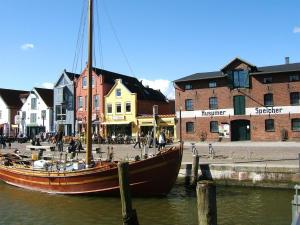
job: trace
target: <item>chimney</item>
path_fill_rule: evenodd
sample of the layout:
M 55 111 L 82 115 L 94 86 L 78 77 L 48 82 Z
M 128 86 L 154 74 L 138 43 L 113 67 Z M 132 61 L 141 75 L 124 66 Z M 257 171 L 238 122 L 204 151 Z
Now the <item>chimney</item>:
M 289 63 L 290 58 L 289 57 L 285 57 L 285 64 L 289 64 L 290 62 Z

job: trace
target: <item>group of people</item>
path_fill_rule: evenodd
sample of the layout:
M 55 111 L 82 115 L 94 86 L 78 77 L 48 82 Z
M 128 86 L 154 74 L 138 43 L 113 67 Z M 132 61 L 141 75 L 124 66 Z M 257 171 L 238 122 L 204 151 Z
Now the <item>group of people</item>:
M 137 132 L 136 139 L 136 141 L 133 148 L 134 148 L 138 145 L 140 149 L 141 147 L 141 142 L 142 144 L 142 145 L 146 145 L 150 148 L 153 144 L 153 129 L 150 133 L 150 130 L 145 137 L 143 132 Z M 159 133 L 156 138 L 156 145 L 158 145 L 158 150 L 164 149 L 166 145 L 166 138 L 165 129 L 162 129 Z M 144 142 L 142 142 L 142 139 L 144 139 Z

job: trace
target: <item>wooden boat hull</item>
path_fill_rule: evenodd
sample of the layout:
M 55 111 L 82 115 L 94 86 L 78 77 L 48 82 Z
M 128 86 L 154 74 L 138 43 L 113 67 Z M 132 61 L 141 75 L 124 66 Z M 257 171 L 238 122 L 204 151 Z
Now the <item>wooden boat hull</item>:
M 78 171 L 52 172 L 42 171 L 38 171 L 30 169 L 0 166 L 0 179 L 9 184 L 27 189 L 50 193 L 61 194 L 99 194 L 108 196 L 117 195 L 119 194 L 118 170 L 116 162 L 111 164 L 104 165 Z M 154 157 L 144 160 L 133 162 L 129 164 L 129 179 L 132 195 L 137 196 L 151 196 L 164 195 L 168 194 L 177 179 L 182 157 L 182 150 L 178 147 L 174 147 Z

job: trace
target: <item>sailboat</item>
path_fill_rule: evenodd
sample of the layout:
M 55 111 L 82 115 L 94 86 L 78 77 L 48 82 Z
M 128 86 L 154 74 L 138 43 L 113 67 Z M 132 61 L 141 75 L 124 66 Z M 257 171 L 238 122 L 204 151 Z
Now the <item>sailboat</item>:
M 118 170 L 116 161 L 98 161 L 92 160 L 92 136 L 91 138 L 92 114 L 91 104 L 92 96 L 92 59 L 93 31 L 92 27 L 93 9 L 93 0 L 89 0 L 89 32 L 88 37 L 89 41 L 88 48 L 88 76 L 87 80 L 88 90 L 88 101 L 87 130 L 87 140 L 85 166 L 83 167 L 78 166 L 77 169 L 70 170 L 60 169 L 50 170 L 48 166 L 43 169 L 35 169 L 32 162 L 22 160 L 18 155 L 10 154 L 0 154 L 0 179 L 8 184 L 23 188 L 41 192 L 70 195 L 87 194 L 98 194 L 106 196 L 119 195 L 119 189 Z M 173 186 L 177 178 L 181 163 L 182 157 L 182 144 L 176 147 L 172 147 L 146 159 L 136 160 L 129 162 L 129 182 L 132 195 L 137 196 L 160 196 L 167 195 Z

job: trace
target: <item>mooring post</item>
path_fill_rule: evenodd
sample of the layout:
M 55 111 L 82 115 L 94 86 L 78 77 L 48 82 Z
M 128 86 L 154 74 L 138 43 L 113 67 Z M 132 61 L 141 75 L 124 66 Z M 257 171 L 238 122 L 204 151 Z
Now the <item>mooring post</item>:
M 198 217 L 198 225 L 217 225 L 217 216 L 216 195 L 216 186 L 214 182 L 210 180 L 202 180 L 204 181 L 199 181 L 197 184 L 197 197 Z
M 129 163 L 127 162 L 119 162 L 118 165 L 119 182 L 120 190 L 121 201 L 122 207 L 123 225 L 139 225 L 138 219 L 137 218 L 137 214 L 135 209 L 132 209 L 132 204 L 130 191 L 129 180 L 129 172 L 128 167 L 129 169 Z
M 193 171 L 192 178 L 192 185 L 195 186 L 196 186 L 198 179 L 199 162 L 199 155 L 193 155 L 193 159 L 192 170 Z

